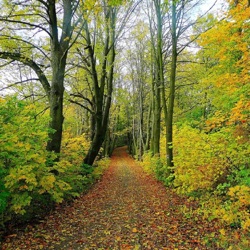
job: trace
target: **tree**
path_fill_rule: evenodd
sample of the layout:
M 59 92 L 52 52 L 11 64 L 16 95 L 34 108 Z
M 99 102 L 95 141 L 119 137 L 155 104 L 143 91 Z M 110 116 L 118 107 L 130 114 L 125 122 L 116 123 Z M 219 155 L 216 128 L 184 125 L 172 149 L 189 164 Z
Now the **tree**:
M 91 145 L 87 155 L 84 160 L 84 164 L 92 165 L 105 139 L 107 130 L 112 97 L 114 77 L 116 50 L 116 45 L 123 29 L 129 17 L 139 2 L 135 1 L 127 1 L 123 5 L 121 1 L 96 1 L 95 5 L 89 8 L 87 6 L 82 10 L 83 22 L 83 32 L 79 35 L 82 39 L 81 46 L 77 48 L 79 54 L 81 55 L 83 68 L 85 72 L 85 79 L 87 82 L 90 94 L 88 98 L 84 93 L 75 93 L 71 94 L 78 99 L 73 101 L 81 104 L 81 100 L 87 101 L 90 105 L 87 109 L 86 105 L 81 105 L 91 113 Z
M 157 24 L 157 60 L 156 62 L 158 66 L 158 77 L 160 84 L 163 110 L 164 110 L 164 117 L 166 133 L 166 150 L 167 166 L 172 167 L 173 165 L 173 121 L 177 74 L 178 58 L 197 38 L 200 34 L 192 38 L 188 38 L 188 34 L 192 26 L 197 22 L 197 18 L 192 18 L 191 13 L 201 2 L 200 0 L 178 1 L 173 0 L 163 4 L 161 1 L 155 1 L 155 8 Z M 167 85 L 164 76 L 169 77 L 169 85 Z M 170 61 L 170 66 L 167 67 L 166 59 Z M 169 72 L 164 73 L 164 65 L 168 70 Z M 164 40 L 169 40 L 163 45 Z M 168 22 L 163 21 L 168 19 Z M 164 25 L 166 25 L 164 30 Z
M 241 124 L 241 131 L 247 130 L 247 122 L 249 118 L 248 108 L 249 98 L 248 94 L 249 72 L 250 67 L 249 60 L 249 22 L 248 24 L 250 10 L 248 1 L 240 1 L 237 5 L 232 1 L 228 1 L 229 9 L 225 16 L 225 18 L 212 28 L 203 34 L 198 41 L 198 43 L 202 48 L 202 53 L 209 57 L 215 62 L 210 68 L 210 79 L 213 89 L 212 97 L 213 109 L 210 115 L 211 121 L 211 126 L 215 126 L 216 120 L 223 119 L 223 124 L 230 123 Z M 218 113 L 215 112 L 219 110 L 222 117 L 218 117 Z M 220 30 L 220 34 L 216 33 Z M 215 119 L 211 119 L 213 115 Z
M 92 165 L 99 151 L 101 146 L 104 141 L 107 129 L 110 108 L 111 104 L 111 100 L 113 88 L 113 75 L 114 71 L 115 51 L 115 27 L 117 11 L 117 8 L 109 6 L 104 6 L 105 37 L 104 39 L 103 56 L 101 66 L 101 71 L 99 80 L 98 75 L 96 61 L 95 49 L 96 43 L 91 39 L 89 28 L 86 21 L 85 22 L 84 29 L 88 54 L 90 61 L 90 70 L 92 75 L 93 91 L 94 115 L 94 128 L 92 142 L 86 158 L 84 159 L 84 163 Z M 104 95 L 105 91 L 106 86 L 106 101 Z
M 166 146 L 167 162 L 167 166 L 173 167 L 173 144 L 172 146 L 173 140 L 173 116 L 174 112 L 175 92 L 176 75 L 177 63 L 177 58 L 178 54 L 177 49 L 178 36 L 177 31 L 177 26 L 179 22 L 177 15 L 177 5 L 176 1 L 172 1 L 171 6 L 171 49 L 172 53 L 171 58 L 170 80 L 169 95 L 168 109 L 166 113 L 165 119 L 166 129 Z M 182 2 L 182 7 L 179 11 L 179 16 L 182 16 L 182 11 L 184 11 L 184 7 Z
M 151 41 L 151 52 L 152 56 L 151 61 L 152 62 L 151 67 L 152 102 L 151 107 L 152 105 L 152 133 L 150 147 L 151 152 L 155 155 L 159 155 L 160 151 L 160 136 L 161 128 L 160 130 L 161 110 L 161 97 L 160 95 L 161 91 L 162 73 L 163 68 L 161 62 L 163 61 L 159 58 L 162 58 L 161 53 L 160 47 L 162 47 L 162 39 L 160 39 L 162 35 L 162 25 L 158 22 L 161 15 L 161 10 L 159 9 L 160 5 L 160 1 L 156 0 L 152 3 L 148 3 L 148 9 L 149 26 Z M 150 13 L 149 11 L 152 7 L 155 11 L 157 21 L 154 24 L 154 13 Z M 156 35 L 156 41 L 154 38 Z
M 148 114 L 151 100 L 150 91 L 150 83 L 149 85 L 150 77 L 150 51 L 148 48 L 150 44 L 148 32 L 148 27 L 146 23 L 141 20 L 140 19 L 131 32 L 131 38 L 132 42 L 129 49 L 127 51 L 127 61 L 126 76 L 130 83 L 127 87 L 129 93 L 131 97 L 129 98 L 131 107 L 130 111 L 131 115 L 130 121 L 128 118 L 128 123 L 131 124 L 132 129 L 131 133 L 133 153 L 137 156 L 139 160 L 142 160 L 142 156 L 145 151 L 149 149 L 147 145 L 147 138 L 149 139 L 151 135 L 148 128 L 151 124 L 147 127 L 146 124 L 152 123 L 147 115 Z
M 46 1 L 40 0 L 35 3 L 31 0 L 19 1 L 3 1 L 1 4 L 2 13 L 0 17 L 0 22 L 4 24 L 2 31 L 2 39 L 0 57 L 10 63 L 14 61 L 18 61 L 32 69 L 37 76 L 46 94 L 49 103 L 51 120 L 50 125 L 49 140 L 47 144 L 47 150 L 60 153 L 61 142 L 62 138 L 63 112 L 64 86 L 65 71 L 67 64 L 67 58 L 68 52 L 78 35 L 74 37 L 74 33 L 80 20 L 75 18 L 75 14 L 79 4 L 79 0 L 66 0 L 60 1 L 50 0 Z

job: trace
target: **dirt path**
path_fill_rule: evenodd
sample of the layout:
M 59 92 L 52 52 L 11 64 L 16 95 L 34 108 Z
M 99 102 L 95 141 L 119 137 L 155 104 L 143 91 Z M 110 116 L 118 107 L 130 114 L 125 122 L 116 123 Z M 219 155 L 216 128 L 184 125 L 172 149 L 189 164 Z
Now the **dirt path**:
M 195 249 L 199 250 L 204 249 L 216 249 L 214 246 L 204 247 L 204 240 L 205 234 L 215 230 L 214 226 L 203 221 L 199 218 L 193 218 L 191 214 L 183 216 L 182 212 L 184 203 L 191 209 L 192 204 L 174 194 L 153 178 L 142 171 L 141 167 L 130 157 L 126 154 L 126 148 L 119 148 L 114 151 L 112 158 L 110 167 L 105 173 L 101 181 L 96 184 L 92 190 L 87 194 L 82 196 L 69 206 L 59 210 L 46 218 L 41 224 L 34 226 L 29 226 L 25 231 L 7 237 L 2 249 L 66 249 L 70 250 L 83 249 L 132 249 L 136 250 L 143 249 Z

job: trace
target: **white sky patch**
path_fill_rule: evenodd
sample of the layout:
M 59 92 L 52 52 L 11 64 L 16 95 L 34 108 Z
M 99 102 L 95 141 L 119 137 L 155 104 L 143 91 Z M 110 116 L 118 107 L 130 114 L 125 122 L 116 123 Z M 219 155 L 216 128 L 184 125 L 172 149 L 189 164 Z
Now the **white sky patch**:
M 224 0 L 217 0 L 217 1 L 216 0 L 212 1 L 210 0 L 206 0 L 199 8 L 199 13 L 203 13 L 210 9 L 213 6 L 214 2 L 216 1 L 216 2 L 214 6 L 211 10 L 210 12 L 214 13 L 214 14 L 219 16 L 224 14 L 223 13 L 227 10 L 228 3 Z

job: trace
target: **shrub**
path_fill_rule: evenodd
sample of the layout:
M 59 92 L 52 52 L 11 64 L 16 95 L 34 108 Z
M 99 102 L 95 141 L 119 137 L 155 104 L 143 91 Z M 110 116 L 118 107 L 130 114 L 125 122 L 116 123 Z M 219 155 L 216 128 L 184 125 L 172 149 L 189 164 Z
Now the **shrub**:
M 83 136 L 75 138 L 68 138 L 68 144 L 64 146 L 64 154 L 59 162 L 55 162 L 51 168 L 51 162 L 54 162 L 56 155 L 45 150 L 48 139 L 48 125 L 49 119 L 47 115 L 41 117 L 36 115 L 40 112 L 39 107 L 33 104 L 28 104 L 13 97 L 5 100 L 0 100 L 0 191 L 0 224 L 6 223 L 4 218 L 10 219 L 13 216 L 19 215 L 19 218 L 29 217 L 36 213 L 38 206 L 45 207 L 61 202 L 66 198 L 74 197 L 80 194 L 86 187 L 92 177 L 86 174 L 86 169 L 82 168 L 79 163 L 82 158 L 85 149 L 86 141 Z M 59 174 L 53 175 L 54 170 Z

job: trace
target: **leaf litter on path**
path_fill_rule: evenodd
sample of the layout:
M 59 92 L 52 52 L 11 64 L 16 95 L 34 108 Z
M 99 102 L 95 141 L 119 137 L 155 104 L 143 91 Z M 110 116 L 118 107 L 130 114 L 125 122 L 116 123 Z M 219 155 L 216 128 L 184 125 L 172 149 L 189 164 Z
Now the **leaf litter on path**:
M 112 156 L 110 167 L 107 169 L 102 178 L 88 193 L 83 195 L 77 199 L 70 205 L 62 207 L 46 217 L 40 224 L 29 226 L 23 231 L 18 231 L 14 234 L 6 236 L 2 246 L 2 250 L 20 249 L 62 249 L 75 250 L 79 249 L 94 250 L 99 249 L 124 250 L 128 249 L 139 250 L 155 249 L 170 250 L 194 249 L 198 250 L 205 249 L 216 249 L 216 247 L 211 245 L 209 247 L 204 245 L 204 236 L 210 233 L 218 231 L 215 225 L 196 217 L 188 216 L 184 216 L 181 209 L 183 205 L 191 209 L 193 205 L 185 199 L 177 195 L 151 176 L 144 172 L 137 162 L 126 153 L 126 147 L 116 148 Z

